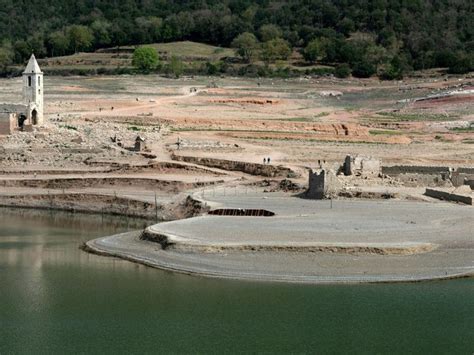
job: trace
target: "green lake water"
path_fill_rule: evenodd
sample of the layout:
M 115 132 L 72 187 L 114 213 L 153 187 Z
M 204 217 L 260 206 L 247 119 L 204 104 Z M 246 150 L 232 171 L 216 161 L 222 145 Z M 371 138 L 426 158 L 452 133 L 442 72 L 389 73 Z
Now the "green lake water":
M 115 217 L 0 209 L 0 354 L 21 353 L 114 353 L 358 353 L 371 354 L 375 353 L 474 354 L 474 279 L 408 284 L 336 285 L 309 285 L 245 282 L 210 279 L 170 273 L 111 258 L 87 254 L 77 248 L 82 242 L 100 236 L 143 227 L 145 222 Z

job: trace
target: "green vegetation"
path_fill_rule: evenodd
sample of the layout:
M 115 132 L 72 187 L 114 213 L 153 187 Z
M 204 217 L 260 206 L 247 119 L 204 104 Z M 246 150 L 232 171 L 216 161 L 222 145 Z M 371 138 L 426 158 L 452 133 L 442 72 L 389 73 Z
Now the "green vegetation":
M 347 78 L 351 74 L 351 70 L 349 65 L 344 63 L 337 66 L 335 69 L 334 75 L 338 78 Z
M 403 134 L 403 132 L 392 130 L 369 130 L 369 133 L 372 135 L 399 135 Z
M 303 51 L 303 56 L 305 60 L 311 63 L 315 63 L 323 54 L 322 44 L 320 39 L 312 39 L 314 40 L 310 41 Z
M 459 118 L 458 116 L 449 116 L 441 114 L 409 114 L 405 113 L 387 112 L 379 112 L 378 115 L 388 119 L 401 122 L 408 121 L 450 121 L 455 120 Z
M 65 129 L 77 131 L 78 130 L 77 127 L 69 125 L 62 125 L 58 126 L 61 128 L 65 128 Z
M 474 125 L 472 125 L 468 127 L 456 127 L 451 129 L 451 131 L 460 132 L 465 132 L 467 133 L 474 132 Z
M 133 66 L 143 72 L 149 72 L 157 68 L 159 61 L 158 55 L 155 49 L 150 47 L 138 47 L 134 52 L 132 62 Z
M 154 48 L 160 53 L 170 57 L 175 56 L 181 58 L 215 60 L 219 60 L 227 57 L 231 57 L 235 56 L 234 49 L 219 47 L 203 43 L 199 43 L 188 41 L 184 41 L 180 42 L 172 42 L 147 45 Z
M 321 112 L 311 117 L 297 117 L 289 118 L 271 119 L 272 120 L 282 121 L 297 122 L 313 122 L 317 120 L 319 118 L 325 117 L 331 114 L 328 112 Z
M 232 43 L 232 47 L 236 48 L 238 55 L 242 57 L 245 62 L 249 62 L 254 57 L 255 51 L 258 47 L 258 41 L 256 37 L 251 33 L 246 32 L 239 35 L 234 39 Z
M 136 126 L 130 126 L 129 125 L 128 130 L 137 132 L 142 131 L 144 131 L 144 129 Z
M 233 0 L 221 1 L 199 0 L 182 1 L 50 0 L 29 2 L 12 0 L 3 0 L 0 13 L 0 73 L 6 74 L 12 62 L 22 66 L 33 51 L 38 58 L 68 55 L 82 51 L 93 51 L 104 48 L 116 48 L 118 54 L 122 53 L 119 47 L 158 43 L 181 41 L 203 42 L 220 47 L 234 46 L 243 62 L 252 65 L 257 59 L 270 63 L 301 53 L 306 65 L 315 63 L 334 66 L 344 64 L 350 68 L 353 75 L 363 77 L 376 74 L 387 80 L 398 79 L 411 70 L 444 67 L 452 73 L 465 73 L 474 69 L 474 10 L 471 1 L 432 0 L 415 0 L 411 1 L 389 0 L 374 1 L 362 0 L 310 0 L 279 1 Z M 216 54 L 210 62 L 222 61 L 221 66 L 228 65 L 228 49 Z M 179 52 L 170 55 L 181 57 Z

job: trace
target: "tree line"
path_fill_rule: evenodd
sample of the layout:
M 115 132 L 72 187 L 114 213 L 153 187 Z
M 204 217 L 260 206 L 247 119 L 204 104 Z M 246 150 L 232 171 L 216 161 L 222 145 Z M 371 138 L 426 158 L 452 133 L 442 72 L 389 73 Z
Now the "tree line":
M 169 0 L 0 0 L 0 71 L 13 63 L 23 63 L 33 51 L 37 57 L 58 56 L 107 47 L 185 40 L 202 42 L 220 46 L 234 46 L 244 62 L 251 63 L 256 60 L 271 62 L 287 59 L 295 49 L 301 52 L 307 64 L 318 63 L 334 65 L 340 74 L 351 73 L 363 77 L 376 74 L 388 79 L 401 78 L 406 71 L 446 66 L 452 73 L 464 73 L 474 69 L 474 8 L 471 1 L 451 0 L 297 0 L 282 1 L 262 0 L 191 0 L 185 1 Z

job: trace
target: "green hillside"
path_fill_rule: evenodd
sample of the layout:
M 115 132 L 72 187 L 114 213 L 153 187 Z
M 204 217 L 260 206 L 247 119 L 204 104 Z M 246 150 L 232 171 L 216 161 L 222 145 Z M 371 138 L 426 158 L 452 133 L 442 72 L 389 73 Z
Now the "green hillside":
M 216 47 L 235 47 L 243 65 L 261 61 L 269 65 L 288 60 L 297 53 L 307 66 L 322 65 L 339 66 L 340 75 L 348 73 L 362 77 L 377 74 L 386 79 L 396 78 L 411 70 L 443 67 L 454 73 L 464 73 L 474 69 L 474 8 L 471 1 L 445 0 L 299 0 L 282 1 L 262 0 L 200 0 L 178 1 L 150 0 L 56 0 L 31 1 L 19 0 L 0 0 L 0 72 L 6 73 L 11 64 L 23 64 L 33 51 L 38 58 L 70 55 L 79 52 L 93 52 L 103 48 L 135 46 L 150 43 L 165 43 L 157 46 L 159 51 L 182 57 L 192 42 L 206 43 Z M 190 56 L 210 58 L 210 62 L 220 61 L 231 52 L 211 53 L 214 47 L 198 46 Z M 166 42 L 191 41 L 177 49 Z

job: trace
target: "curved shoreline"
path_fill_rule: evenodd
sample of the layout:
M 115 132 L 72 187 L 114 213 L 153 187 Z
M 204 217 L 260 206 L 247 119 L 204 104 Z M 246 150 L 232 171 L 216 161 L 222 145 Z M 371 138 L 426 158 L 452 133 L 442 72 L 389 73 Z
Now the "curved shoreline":
M 326 201 L 309 201 L 296 198 L 258 195 L 253 197 L 245 196 L 226 196 L 195 200 L 206 206 L 236 208 L 257 206 L 275 211 L 275 217 L 222 216 L 206 215 L 156 224 L 140 231 L 99 238 L 86 243 L 86 249 L 99 254 L 114 256 L 160 269 L 187 274 L 218 278 L 245 280 L 308 283 L 362 283 L 385 282 L 413 282 L 448 279 L 474 276 L 474 240 L 472 236 L 472 208 L 458 205 L 404 201 L 339 201 L 329 206 Z
M 313 275 L 279 274 L 257 271 L 248 272 L 248 271 L 222 267 L 216 268 L 214 262 L 206 263 L 207 260 L 195 261 L 201 258 L 203 254 L 190 254 L 171 253 L 157 247 L 156 243 L 140 240 L 141 231 L 135 231 L 96 239 L 86 242 L 83 248 L 85 251 L 101 255 L 115 257 L 159 269 L 183 274 L 207 277 L 248 281 L 258 281 L 315 284 L 381 283 L 420 282 L 474 277 L 474 268 L 461 272 L 444 273 L 439 269 L 423 273 L 407 274 L 388 274 L 378 273 L 368 274 L 364 273 L 339 275 Z M 276 257 L 280 257 L 282 253 L 277 253 Z M 332 257 L 334 255 L 326 255 Z

